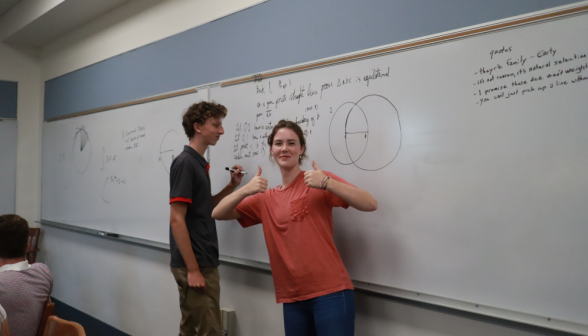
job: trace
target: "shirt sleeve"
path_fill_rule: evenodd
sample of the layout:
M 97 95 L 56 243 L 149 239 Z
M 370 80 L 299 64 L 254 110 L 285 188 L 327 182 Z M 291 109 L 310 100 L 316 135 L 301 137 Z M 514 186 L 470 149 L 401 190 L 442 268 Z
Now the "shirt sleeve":
M 349 204 L 338 196 L 329 191 L 325 190 L 324 193 L 326 201 L 327 204 L 332 207 L 342 207 L 346 209 L 349 207 Z M 323 171 L 326 175 L 335 180 L 342 183 L 355 187 L 355 186 L 351 184 L 342 178 L 330 172 Z
M 254 194 L 256 195 L 249 196 L 244 199 L 237 206 L 235 210 L 241 216 L 238 220 L 241 226 L 245 228 L 254 225 L 261 223 L 260 198 L 260 194 Z
M 184 162 L 176 159 L 172 163 L 170 170 L 170 204 L 174 202 L 184 202 L 192 204 L 192 191 L 194 174 L 190 166 Z

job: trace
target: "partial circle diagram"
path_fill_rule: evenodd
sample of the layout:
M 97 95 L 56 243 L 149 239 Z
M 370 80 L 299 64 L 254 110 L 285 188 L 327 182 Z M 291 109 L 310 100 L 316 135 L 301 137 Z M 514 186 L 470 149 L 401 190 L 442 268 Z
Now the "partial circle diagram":
M 91 145 L 89 136 L 87 132 L 83 126 L 78 128 L 75 134 L 74 139 L 73 147 L 72 151 L 73 163 L 76 170 L 79 174 L 83 174 L 87 169 L 90 163 L 91 155 Z
M 367 95 L 354 103 L 350 102 L 343 103 L 333 114 L 329 130 L 329 143 L 331 152 L 336 161 L 343 165 L 354 165 L 358 168 L 367 171 L 374 171 L 382 169 L 392 163 L 400 151 L 402 136 L 399 114 L 394 105 L 385 97 L 378 95 Z
M 183 151 L 184 142 L 182 138 L 177 131 L 171 130 L 166 133 L 161 142 L 160 147 L 160 160 L 168 174 L 169 174 L 172 161 Z

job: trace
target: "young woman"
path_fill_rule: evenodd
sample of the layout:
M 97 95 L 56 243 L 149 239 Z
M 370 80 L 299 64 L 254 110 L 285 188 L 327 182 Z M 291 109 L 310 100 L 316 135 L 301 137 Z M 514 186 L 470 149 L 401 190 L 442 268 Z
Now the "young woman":
M 353 335 L 355 314 L 353 285 L 333 241 L 332 208 L 351 206 L 361 211 L 373 211 L 377 209 L 377 201 L 367 192 L 350 184 L 334 174 L 323 171 L 313 162 L 313 169 L 305 172 L 299 166 L 305 157 L 306 142 L 301 128 L 294 122 L 281 120 L 274 128 L 268 139 L 270 150 L 270 160 L 273 158 L 281 170 L 282 184 L 273 189 L 267 189 L 268 182 L 262 175 L 261 167 L 249 183 L 223 199 L 212 212 L 213 218 L 221 220 L 237 219 L 243 228 L 262 223 L 270 260 L 276 293 L 277 303 L 284 303 L 283 307 L 286 336 L 316 335 L 321 336 L 333 335 L 344 336 Z

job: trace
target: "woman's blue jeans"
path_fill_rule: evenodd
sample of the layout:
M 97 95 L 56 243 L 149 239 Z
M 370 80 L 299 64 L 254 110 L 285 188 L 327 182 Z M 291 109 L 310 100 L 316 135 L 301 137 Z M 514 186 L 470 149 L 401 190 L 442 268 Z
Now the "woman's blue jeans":
M 355 299 L 353 290 L 344 290 L 338 292 L 302 301 L 283 304 L 285 331 L 285 336 L 353 336 L 355 324 Z

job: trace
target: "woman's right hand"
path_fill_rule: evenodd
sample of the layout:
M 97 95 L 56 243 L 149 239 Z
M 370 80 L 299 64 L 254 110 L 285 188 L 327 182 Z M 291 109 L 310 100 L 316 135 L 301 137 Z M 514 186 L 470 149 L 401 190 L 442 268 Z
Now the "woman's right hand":
M 246 196 L 254 195 L 261 192 L 262 194 L 267 189 L 268 183 L 267 179 L 261 176 L 262 170 L 260 166 L 258 166 L 258 172 L 246 185 L 241 188 L 241 190 Z

